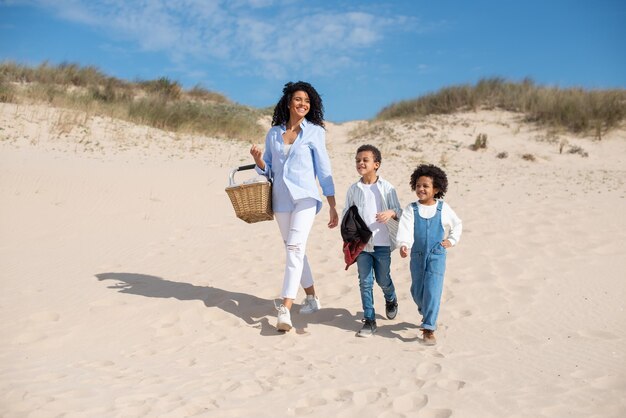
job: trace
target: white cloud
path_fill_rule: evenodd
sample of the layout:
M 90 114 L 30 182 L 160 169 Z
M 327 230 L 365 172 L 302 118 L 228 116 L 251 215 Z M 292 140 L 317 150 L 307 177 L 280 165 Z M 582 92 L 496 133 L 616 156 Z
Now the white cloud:
M 182 64 L 188 57 L 197 60 L 220 60 L 223 64 L 244 72 L 259 73 L 269 78 L 283 78 L 287 73 L 296 72 L 306 74 L 330 74 L 344 68 L 358 65 L 358 57 L 396 30 L 410 30 L 412 22 L 405 17 L 379 16 L 376 12 L 332 10 L 316 10 L 306 3 L 289 0 L 180 0 L 175 2 L 164 0 L 129 1 L 125 0 L 37 0 L 39 5 L 52 10 L 63 19 L 99 28 L 110 33 L 113 38 L 131 41 L 144 50 L 166 52 L 175 63 Z

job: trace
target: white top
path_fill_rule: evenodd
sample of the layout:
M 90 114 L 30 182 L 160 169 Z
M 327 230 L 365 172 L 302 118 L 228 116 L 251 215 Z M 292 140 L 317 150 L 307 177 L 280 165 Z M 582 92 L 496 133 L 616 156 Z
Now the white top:
M 459 241 L 462 233 L 462 221 L 444 200 L 442 207 L 441 216 L 441 221 L 444 228 L 444 240 L 447 238 L 454 247 Z M 404 210 L 400 219 L 397 236 L 397 244 L 399 247 L 404 246 L 411 248 L 414 241 L 414 213 L 411 203 Z M 437 202 L 433 205 L 428 206 L 417 203 L 419 215 L 423 218 L 428 219 L 436 215 Z
M 362 212 L 362 217 L 368 227 L 372 232 L 371 242 L 375 246 L 390 246 L 389 233 L 384 223 L 381 223 L 376 220 L 376 214 L 382 211 L 382 200 L 381 193 L 376 183 L 370 184 L 365 184 L 359 181 L 358 185 L 362 190 L 364 194 L 364 206 Z
M 390 209 L 394 210 L 399 220 L 403 212 L 394 187 L 379 175 L 376 185 L 381 197 L 381 212 Z M 364 184 L 360 180 L 351 185 L 347 192 L 345 205 L 341 216 L 342 220 L 349 208 L 353 205 L 357 206 L 360 216 L 365 220 L 363 211 L 366 205 L 364 189 L 360 186 Z M 385 226 L 390 243 L 390 250 L 396 249 L 395 233 L 397 229 L 398 221 L 390 219 Z M 363 251 L 372 252 L 374 249 L 373 241 L 371 238 L 366 245 Z

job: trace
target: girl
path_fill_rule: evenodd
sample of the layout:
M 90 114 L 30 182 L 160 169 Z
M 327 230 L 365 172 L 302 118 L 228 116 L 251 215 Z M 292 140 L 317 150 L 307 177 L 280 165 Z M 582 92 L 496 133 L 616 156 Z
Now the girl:
M 447 250 L 459 242 L 462 231 L 462 222 L 448 204 L 441 200 L 447 191 L 448 181 L 444 171 L 433 165 L 419 165 L 411 175 L 410 185 L 419 200 L 408 205 L 402 214 L 398 230 L 397 241 L 400 248 L 400 256 L 404 258 L 411 253 L 410 268 L 412 280 L 411 293 L 420 313 L 423 317 L 420 327 L 423 334 L 423 342 L 428 345 L 436 344 L 434 332 L 439 311 L 442 292 Z

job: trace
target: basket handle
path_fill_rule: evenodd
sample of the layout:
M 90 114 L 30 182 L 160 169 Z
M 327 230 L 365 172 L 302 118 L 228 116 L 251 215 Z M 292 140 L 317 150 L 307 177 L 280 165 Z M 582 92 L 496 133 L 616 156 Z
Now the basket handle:
M 232 169 L 229 175 L 229 186 L 233 186 L 235 184 L 234 177 L 235 173 L 239 171 L 241 171 L 253 169 L 256 167 L 256 164 L 250 164 L 248 165 L 247 165 L 236 167 Z

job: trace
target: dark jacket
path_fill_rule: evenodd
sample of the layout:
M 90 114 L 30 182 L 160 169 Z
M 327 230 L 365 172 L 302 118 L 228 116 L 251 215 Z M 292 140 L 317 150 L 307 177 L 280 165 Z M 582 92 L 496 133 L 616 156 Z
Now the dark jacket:
M 346 269 L 355 262 L 358 256 L 368 242 L 372 235 L 371 231 L 358 213 L 357 207 L 353 204 L 346 212 L 341 223 L 341 234 L 344 242 L 343 247 L 344 259 L 346 263 Z

